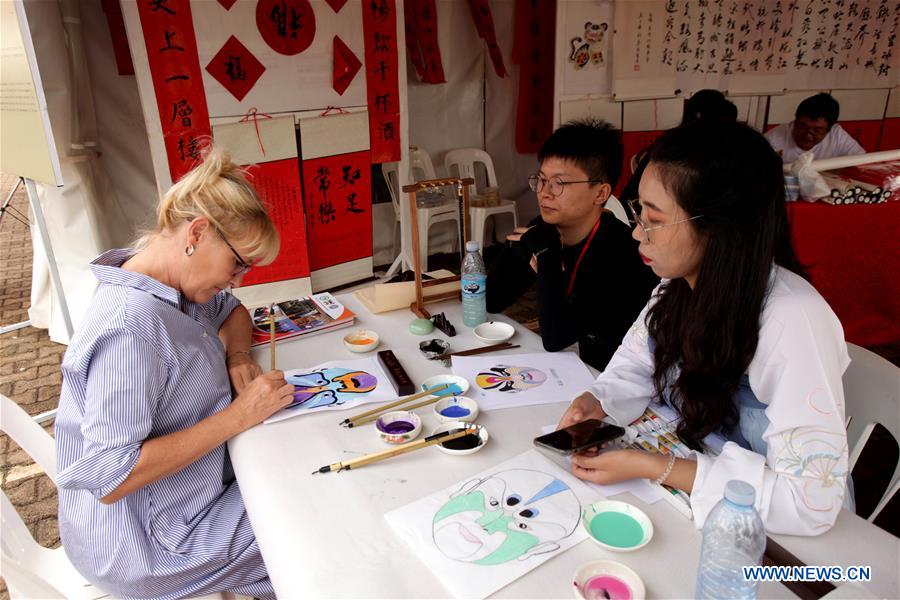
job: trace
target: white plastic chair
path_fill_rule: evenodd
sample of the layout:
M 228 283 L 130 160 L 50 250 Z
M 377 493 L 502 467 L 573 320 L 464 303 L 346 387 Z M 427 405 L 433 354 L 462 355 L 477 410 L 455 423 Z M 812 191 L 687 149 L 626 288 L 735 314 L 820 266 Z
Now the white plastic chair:
M 850 452 L 849 467 L 852 472 L 877 423 L 890 432 L 896 442 L 900 445 L 900 369 L 875 353 L 848 342 L 848 351 L 851 361 L 843 376 L 843 384 L 847 416 L 852 417 L 847 432 Z M 900 483 L 900 460 L 895 466 L 890 482 L 873 512 L 866 520 L 873 521 L 896 492 Z
M 111 596 L 82 577 L 69 560 L 63 548 L 49 549 L 39 545 L 30 532 L 18 512 L 4 491 L 0 500 L 0 574 L 5 580 L 12 599 L 24 598 L 29 599 L 63 598 L 92 600 Z M 6 396 L 0 395 L 0 428 L 26 452 L 55 484 L 57 473 L 55 454 L 55 443 L 52 437 L 20 407 Z M 237 598 L 248 598 L 225 592 L 196 598 L 194 600 L 229 600 Z
M 457 239 L 461 238 L 461 226 L 459 212 L 455 202 L 447 202 L 434 206 L 417 208 L 417 220 L 419 237 L 420 267 L 423 272 L 428 270 L 428 255 L 429 231 L 432 226 L 438 223 L 451 221 L 455 223 L 455 230 Z M 385 178 L 395 212 L 394 235 L 394 254 L 397 255 L 397 242 L 399 238 L 401 219 L 401 211 L 406 209 L 406 194 L 401 195 L 399 179 L 399 163 L 382 163 L 382 172 Z M 411 180 L 416 181 L 427 179 L 435 179 L 436 175 L 430 156 L 423 150 L 411 147 L 410 154 Z M 460 248 L 463 244 L 463 240 L 459 239 Z M 401 206 L 401 196 L 404 203 Z
M 476 183 L 470 186 L 469 193 L 471 199 L 478 191 L 475 165 L 479 163 L 483 165 L 487 176 L 487 186 L 500 188 L 492 159 L 488 153 L 483 150 L 475 148 L 462 148 L 448 151 L 444 159 L 444 165 L 449 176 L 468 177 L 476 179 Z M 501 199 L 499 206 L 470 207 L 470 216 L 472 239 L 478 241 L 483 247 L 485 226 L 488 219 L 493 217 L 496 225 L 496 216 L 507 215 L 511 218 L 512 224 L 510 232 L 518 226 L 518 219 L 515 201 Z M 499 238 L 505 240 L 505 235 Z
M 613 213 L 617 219 L 632 228 L 632 226 L 629 221 L 627 214 L 621 202 L 616 196 L 610 194 L 604 207 Z

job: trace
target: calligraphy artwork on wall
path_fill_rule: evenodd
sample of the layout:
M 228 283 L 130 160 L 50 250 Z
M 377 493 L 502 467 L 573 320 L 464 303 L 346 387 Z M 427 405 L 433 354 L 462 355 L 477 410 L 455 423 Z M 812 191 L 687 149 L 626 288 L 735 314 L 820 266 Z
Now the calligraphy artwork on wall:
M 316 31 L 316 19 L 313 9 L 308 0 L 259 0 L 256 6 L 256 23 L 260 34 L 270 48 L 282 55 L 291 56 L 301 53 L 312 44 Z
M 479 37 L 484 40 L 488 49 L 488 53 L 493 65 L 495 72 L 498 77 L 505 77 L 507 74 L 501 51 L 497 42 L 494 24 L 493 15 L 488 0 L 468 0 L 469 9 Z
M 404 22 L 407 35 L 406 42 L 407 51 L 414 66 L 420 82 L 432 84 L 446 83 L 438 41 L 437 13 L 435 0 L 405 0 L 404 5 Z
M 400 136 L 398 58 L 396 27 L 397 14 L 395 0 L 366 0 L 363 7 L 363 28 L 365 40 L 365 61 L 370 127 L 371 162 L 376 163 L 400 161 Z
M 613 17 L 612 3 L 578 2 L 567 2 L 560 6 L 562 36 L 556 50 L 558 56 L 556 65 L 562 70 L 562 96 L 572 95 L 591 94 L 601 95 L 610 93 L 610 68 L 612 55 Z
M 513 62 L 519 65 L 519 90 L 516 119 L 516 150 L 523 154 L 536 152 L 545 139 L 553 132 L 553 97 L 555 58 L 554 54 L 556 14 L 556 0 L 546 0 L 537 4 L 526 0 L 515 0 L 515 34 L 513 52 Z
M 171 180 L 176 181 L 194 166 L 200 157 L 202 140 L 210 134 L 209 118 L 193 27 L 190 3 L 186 0 L 168 0 L 164 2 L 140 2 L 137 7 L 144 38 Z
M 342 95 L 355 77 L 362 65 L 360 61 L 353 52 L 338 36 L 334 36 L 333 41 L 333 87 L 337 93 Z
M 265 67 L 235 36 L 231 36 L 206 67 L 207 72 L 212 76 L 239 101 L 245 97 L 265 71 Z

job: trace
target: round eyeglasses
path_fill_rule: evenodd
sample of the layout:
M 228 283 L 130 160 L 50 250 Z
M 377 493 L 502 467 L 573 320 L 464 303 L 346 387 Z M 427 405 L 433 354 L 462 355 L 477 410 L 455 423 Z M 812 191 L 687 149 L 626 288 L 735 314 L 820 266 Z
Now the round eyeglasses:
M 656 230 L 701 218 L 705 215 L 698 215 L 668 223 L 659 224 L 659 225 L 648 226 L 641 217 L 641 205 L 636 199 L 630 199 L 625 202 L 628 209 L 629 220 L 631 224 L 640 227 L 645 237 L 646 243 L 652 243 L 650 236 L 650 232 Z
M 529 176 L 528 181 L 530 189 L 536 193 L 540 193 L 546 186 L 548 193 L 552 196 L 558 196 L 563 193 L 566 185 L 581 183 L 602 183 L 602 181 L 596 180 L 566 181 L 562 180 L 559 176 L 554 176 L 548 179 L 536 174 Z
M 253 264 L 245 262 L 243 259 L 224 235 L 218 228 L 213 227 L 221 238 L 231 251 L 235 258 L 235 268 L 231 275 L 234 277 L 245 274 L 253 268 Z

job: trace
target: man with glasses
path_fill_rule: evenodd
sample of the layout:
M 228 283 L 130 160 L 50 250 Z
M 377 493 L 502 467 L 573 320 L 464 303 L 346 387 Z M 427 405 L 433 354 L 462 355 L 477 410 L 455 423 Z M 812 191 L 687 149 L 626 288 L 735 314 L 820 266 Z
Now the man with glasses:
M 622 150 L 620 132 L 599 119 L 569 122 L 558 129 L 545 141 L 538 154 L 540 171 L 529 178 L 529 185 L 536 195 L 541 215 L 526 229 L 517 230 L 488 269 L 487 308 L 489 312 L 500 312 L 513 303 L 533 285 L 537 284 L 538 314 L 544 349 L 557 352 L 577 343 L 580 356 L 587 363 L 602 370 L 647 300 L 658 279 L 642 262 L 629 228 L 604 207 L 621 172 Z
M 816 160 L 840 156 L 864 154 L 866 150 L 837 123 L 839 116 L 839 104 L 830 94 L 820 93 L 803 100 L 797 107 L 794 121 L 780 125 L 769 131 L 765 136 L 775 150 L 781 155 L 783 162 L 788 163 L 793 162 L 803 153 L 811 150 Z

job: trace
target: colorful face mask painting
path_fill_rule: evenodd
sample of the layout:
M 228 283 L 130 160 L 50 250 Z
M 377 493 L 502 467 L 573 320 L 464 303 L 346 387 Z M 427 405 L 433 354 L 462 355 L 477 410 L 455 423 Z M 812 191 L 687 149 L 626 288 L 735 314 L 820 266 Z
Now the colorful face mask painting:
M 538 471 L 522 470 L 510 470 L 465 483 L 435 514 L 433 524 L 434 543 L 446 557 L 480 565 L 495 565 L 514 560 L 524 560 L 534 555 L 556 551 L 560 548 L 559 541 L 572 534 L 579 522 L 582 507 L 577 497 L 566 484 L 552 475 Z
M 501 365 L 497 359 L 486 356 L 452 356 L 453 374 L 465 378 L 470 384 L 470 394 L 478 401 L 481 410 L 488 410 L 548 403 L 567 402 L 581 393 L 594 381 L 594 377 L 578 356 L 571 352 L 554 352 L 503 356 Z
M 477 375 L 476 380 L 478 387 L 488 390 L 496 390 L 502 392 L 514 393 L 537 387 L 544 383 L 547 379 L 547 375 L 538 369 L 526 367 L 499 365 Z
M 305 369 L 296 369 L 285 371 L 285 378 L 288 383 L 294 385 L 294 400 L 291 404 L 273 415 L 265 423 L 269 423 L 311 412 L 325 410 L 340 410 L 357 406 L 364 403 L 385 401 L 397 397 L 385 373 L 374 358 L 363 359 L 331 362 Z
M 486 597 L 535 568 L 550 558 L 584 540 L 588 535 L 580 525 L 581 507 L 598 499 L 597 494 L 568 472 L 537 452 L 530 450 L 499 465 L 387 514 L 386 518 L 392 527 L 455 597 L 474 598 Z

